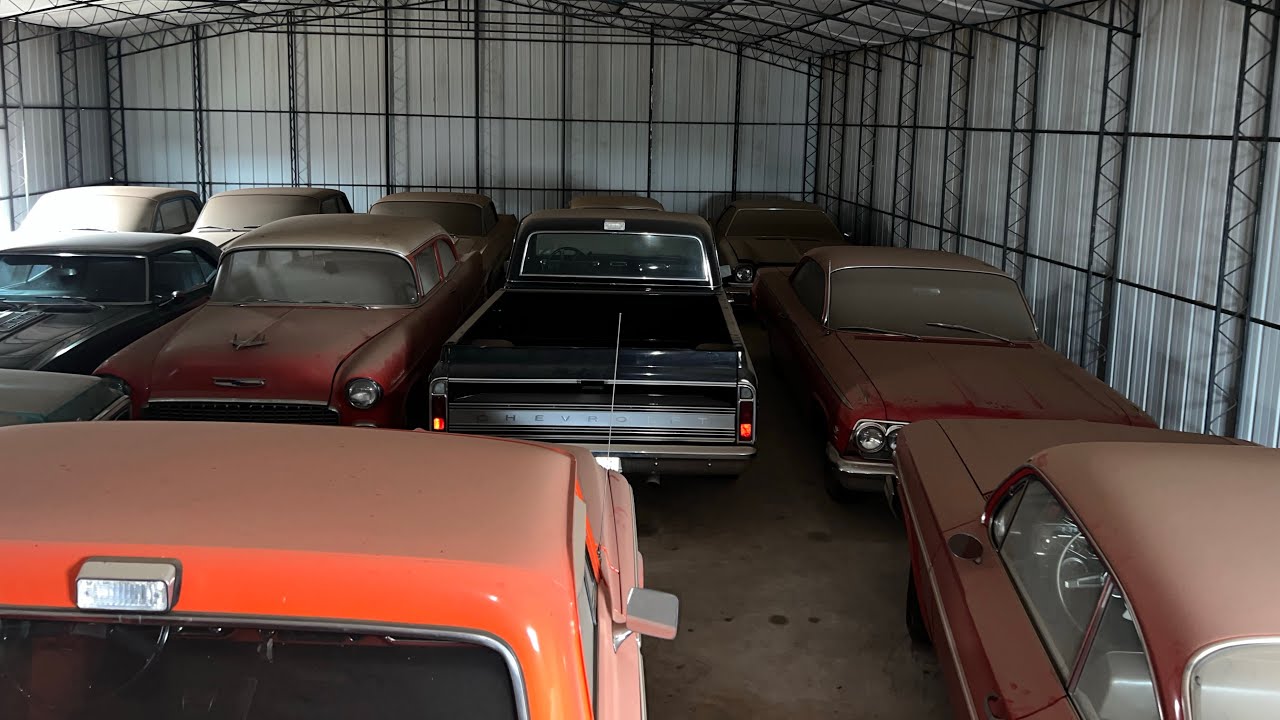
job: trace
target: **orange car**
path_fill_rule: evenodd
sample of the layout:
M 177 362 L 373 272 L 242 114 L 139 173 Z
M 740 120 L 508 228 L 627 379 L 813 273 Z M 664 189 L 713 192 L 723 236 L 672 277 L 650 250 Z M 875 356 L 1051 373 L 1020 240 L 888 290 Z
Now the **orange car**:
M 465 718 L 531 720 L 575 718 L 642 719 L 646 713 L 639 635 L 674 637 L 677 598 L 644 588 L 631 493 L 625 477 L 602 470 L 585 451 L 513 441 L 422 433 L 295 426 L 139 422 L 21 426 L 0 430 L 0 448 L 11 483 L 0 509 L 6 576 L 0 590 L 0 717 L 32 720 L 82 718 Z M 218 454 L 192 454 L 193 438 Z

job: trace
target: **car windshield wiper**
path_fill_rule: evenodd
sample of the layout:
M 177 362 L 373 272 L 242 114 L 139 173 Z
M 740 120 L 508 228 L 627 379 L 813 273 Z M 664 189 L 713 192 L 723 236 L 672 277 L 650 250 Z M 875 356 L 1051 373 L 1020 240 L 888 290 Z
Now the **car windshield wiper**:
M 980 335 L 1003 342 L 1010 345 L 1017 344 L 1012 340 L 997 334 L 982 330 L 963 325 L 950 323 L 929 322 L 925 325 L 938 328 L 953 330 Z
M 921 336 L 910 333 L 867 326 L 842 326 L 837 328 L 838 331 L 846 331 L 907 337 L 916 340 L 922 340 Z
M 64 301 L 79 306 L 86 306 L 98 309 L 105 308 L 102 304 L 88 300 L 82 297 L 66 296 L 25 296 L 34 301 L 43 300 L 49 300 Z M 64 303 L 41 303 L 33 302 L 26 305 L 58 305 Z
M 219 232 L 236 232 L 235 229 L 218 226 L 208 225 L 203 226 L 199 226 L 194 228 L 195 231 L 207 230 Z
M 371 309 L 371 306 L 365 304 L 352 302 L 347 302 L 327 300 L 311 300 L 307 301 L 303 301 L 299 304 L 333 305 L 356 307 L 364 309 Z

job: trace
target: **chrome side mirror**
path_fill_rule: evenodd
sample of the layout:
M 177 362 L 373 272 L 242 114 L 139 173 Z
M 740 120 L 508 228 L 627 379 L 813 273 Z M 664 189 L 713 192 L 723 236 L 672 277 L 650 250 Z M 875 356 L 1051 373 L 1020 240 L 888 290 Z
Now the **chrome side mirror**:
M 678 628 L 679 600 L 674 594 L 639 587 L 630 589 L 627 601 L 627 628 L 641 635 L 671 640 L 676 636 Z

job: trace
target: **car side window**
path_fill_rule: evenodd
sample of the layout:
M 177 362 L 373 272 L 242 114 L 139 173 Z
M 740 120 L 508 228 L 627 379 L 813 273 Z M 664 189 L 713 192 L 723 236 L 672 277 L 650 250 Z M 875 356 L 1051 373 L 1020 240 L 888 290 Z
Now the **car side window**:
M 440 265 L 442 269 L 442 275 L 446 277 L 451 273 L 456 264 L 455 252 L 451 243 L 441 240 L 436 243 L 437 251 L 439 255 Z
M 436 260 L 436 254 L 431 245 L 418 253 L 414 260 L 421 278 L 423 296 L 429 293 L 441 280 L 441 275 Z
M 213 260 L 209 258 L 197 251 L 192 251 L 193 256 L 200 269 L 205 282 L 209 282 L 213 277 L 217 269 L 217 263 Z
M 334 196 L 322 201 L 320 207 L 321 214 L 341 213 L 342 209 L 338 197 Z
M 737 210 L 734 208 L 728 208 L 721 214 L 716 223 L 715 232 L 718 237 L 721 237 L 727 233 L 728 228 L 732 221 L 732 217 Z
M 824 307 L 825 281 L 825 274 L 820 266 L 815 262 L 809 260 L 801 263 L 791 278 L 791 285 L 801 303 L 814 319 L 821 322 Z
M 1149 663 L 1130 608 L 1120 591 L 1112 591 L 1108 598 L 1072 696 L 1083 717 L 1089 720 L 1159 720 L 1159 714 Z
M 159 205 L 154 228 L 156 232 L 181 232 L 188 224 L 183 199 L 164 201 Z
M 183 207 L 186 218 L 186 225 L 193 226 L 199 214 L 200 208 L 196 201 L 189 197 L 182 200 Z
M 1079 526 L 1044 483 L 1038 479 L 1030 479 L 1023 490 L 1000 546 L 999 552 L 1048 651 L 1064 680 L 1069 678 L 1107 579 L 1105 566 L 1084 535 Z
M 186 292 L 206 283 L 210 273 L 206 264 L 202 264 L 198 255 L 189 249 L 183 249 L 157 256 L 152 261 L 151 293 L 153 297 L 165 297 L 177 292 Z
M 494 205 L 490 201 L 484 208 L 482 215 L 482 227 L 484 234 L 489 232 L 497 225 L 497 214 Z
M 596 656 L 598 625 L 597 621 L 598 585 L 589 555 L 584 563 L 583 575 L 577 589 L 577 606 L 579 615 L 580 637 L 586 675 L 590 694 L 594 704 L 596 673 Z

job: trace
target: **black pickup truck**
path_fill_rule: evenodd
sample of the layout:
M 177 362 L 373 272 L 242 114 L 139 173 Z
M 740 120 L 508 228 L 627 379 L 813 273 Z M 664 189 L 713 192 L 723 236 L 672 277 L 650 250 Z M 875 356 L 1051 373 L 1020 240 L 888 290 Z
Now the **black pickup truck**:
M 538 211 L 524 218 L 517 232 L 506 284 L 447 341 L 429 382 L 432 430 L 572 444 L 589 448 L 603 466 L 633 473 L 738 475 L 755 454 L 757 389 L 755 373 L 722 287 L 714 237 L 708 223 L 696 216 L 647 210 L 585 209 Z

